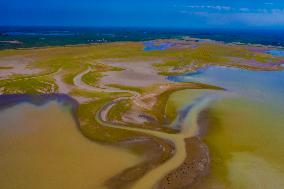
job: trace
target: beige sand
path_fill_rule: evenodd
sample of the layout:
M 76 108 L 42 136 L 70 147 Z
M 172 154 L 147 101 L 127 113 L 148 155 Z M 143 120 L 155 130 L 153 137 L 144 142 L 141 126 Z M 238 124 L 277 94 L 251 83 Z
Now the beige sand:
M 163 76 L 159 75 L 157 71 L 153 66 L 154 63 L 158 63 L 162 61 L 160 60 L 126 60 L 115 59 L 111 60 L 105 60 L 101 61 L 101 63 L 112 66 L 122 68 L 125 70 L 121 71 L 116 71 L 106 72 L 104 77 L 101 79 L 101 83 L 108 84 L 118 84 L 127 86 L 142 87 L 143 87 L 159 83 L 168 83 L 169 81 Z
M 11 69 L 5 69 L 1 70 L 0 68 L 0 78 L 3 79 L 7 78 L 12 75 L 15 74 L 26 75 L 30 75 L 40 73 L 41 70 L 36 68 L 33 68 L 29 65 L 33 63 L 33 59 L 24 57 L 16 56 L 12 56 L 10 57 L 5 57 L 0 59 L 0 66 L 3 67 L 11 67 Z

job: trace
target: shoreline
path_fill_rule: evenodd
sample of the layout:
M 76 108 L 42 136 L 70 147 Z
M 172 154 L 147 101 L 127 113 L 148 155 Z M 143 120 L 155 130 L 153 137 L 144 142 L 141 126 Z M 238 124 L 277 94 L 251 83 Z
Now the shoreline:
M 1 80 L 0 93 L 20 93 L 16 95 L 6 95 L 0 96 L 0 109 L 16 105 L 17 98 L 20 102 L 29 102 L 39 106 L 54 100 L 61 103 L 70 105 L 72 115 L 80 129 L 80 133 L 95 143 L 105 144 L 121 148 L 141 157 L 142 162 L 126 169 L 106 180 L 105 186 L 114 189 L 121 189 L 128 186 L 137 189 L 156 187 L 161 188 L 175 188 L 176 184 L 184 187 L 192 185 L 202 177 L 208 173 L 210 165 L 210 149 L 202 140 L 209 128 L 200 121 L 200 117 L 219 96 L 232 91 L 229 85 L 221 85 L 230 78 L 234 81 L 238 77 L 232 74 L 229 69 L 223 70 L 230 75 L 219 83 L 210 84 L 210 80 L 172 82 L 167 76 L 174 71 L 186 72 L 190 77 L 197 76 L 206 77 L 204 67 L 219 66 L 228 68 L 234 66 L 238 69 L 249 70 L 250 66 L 255 66 L 254 70 L 265 69 L 275 69 L 276 62 L 282 59 L 264 53 L 258 49 L 249 50 L 245 47 L 212 42 L 195 42 L 172 39 L 156 40 L 162 44 L 170 41 L 177 42 L 174 47 L 158 50 L 144 51 L 140 42 L 117 42 L 100 46 L 52 47 L 51 48 L 16 51 L 1 54 L 4 58 L 13 54 L 28 57 L 33 61 L 25 67 L 29 69 L 41 68 L 41 75 L 13 74 L 9 79 Z M 28 95 L 27 93 L 36 94 L 40 95 Z M 181 73 L 177 77 L 185 76 Z M 8 63 L 2 60 L 3 64 Z M 249 71 L 249 76 L 253 75 Z M 196 94 L 194 90 L 199 90 Z M 230 86 L 239 86 L 235 84 Z

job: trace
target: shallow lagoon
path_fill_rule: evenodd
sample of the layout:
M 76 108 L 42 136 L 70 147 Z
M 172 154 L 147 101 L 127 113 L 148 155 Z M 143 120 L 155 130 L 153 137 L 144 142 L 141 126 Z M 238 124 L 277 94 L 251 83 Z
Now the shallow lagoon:
M 202 182 L 191 188 L 209 188 L 248 189 L 252 188 L 261 189 L 281 189 L 284 185 L 284 153 L 283 149 L 284 121 L 283 97 L 284 71 L 248 71 L 234 68 L 218 67 L 210 67 L 197 72 L 179 76 L 170 76 L 169 80 L 179 82 L 201 82 L 223 87 L 226 91 L 198 90 L 187 89 L 177 92 L 172 95 L 168 103 L 173 103 L 177 109 L 183 109 L 197 99 L 208 98 L 218 95 L 214 102 L 208 104 L 208 113 L 204 118 L 207 125 L 201 127 L 207 127 L 206 132 L 202 137 L 209 148 L 211 163 L 210 174 L 203 178 Z M 110 178 L 125 169 L 141 162 L 141 158 L 123 149 L 99 144 L 91 141 L 83 136 L 77 126 L 71 110 L 72 104 L 55 98 L 48 103 L 31 104 L 28 100 L 1 110 L 0 115 L 1 124 L 0 129 L 0 145 L 3 155 L 0 164 L 2 171 L 0 186 L 4 188 L 46 188 L 60 188 L 68 186 L 68 188 L 105 188 L 104 183 Z M 200 129 L 189 127 L 197 115 L 189 111 L 184 116 L 182 125 L 193 137 Z M 164 173 L 156 171 L 161 170 L 168 170 L 171 165 L 167 164 L 152 172 L 156 178 L 163 177 Z M 181 143 L 183 135 L 173 138 Z M 138 182 L 136 186 L 143 188 L 145 183 Z M 182 160 L 182 156 L 177 154 L 178 163 Z M 147 176 L 140 181 L 150 181 Z M 185 145 L 177 143 L 179 147 Z
M 203 83 L 202 85 L 194 83 L 179 83 L 164 81 L 167 85 L 159 85 L 154 89 L 149 89 L 145 95 L 139 87 L 132 90 L 126 87 L 126 81 L 124 88 L 115 89 L 116 93 L 105 94 L 98 87 L 92 86 L 81 78 L 92 70 L 87 60 L 85 70 L 74 70 L 68 70 L 74 79 L 67 86 L 77 89 L 85 89 L 79 93 L 69 93 L 65 84 L 66 90 L 58 90 L 68 94 L 79 100 L 78 119 L 81 131 L 77 128 L 74 112 L 70 110 L 69 102 L 55 98 L 43 102 L 28 100 L 14 99 L 15 103 L 9 104 L 0 98 L 1 120 L 3 120 L 2 152 L 9 155 L 3 156 L 3 170 L 1 183 L 5 189 L 15 185 L 8 186 L 8 182 L 28 188 L 38 188 L 42 185 L 47 186 L 77 188 L 125 188 L 133 183 L 132 188 L 152 188 L 158 184 L 161 179 L 174 181 L 171 186 L 165 185 L 158 188 L 172 189 L 182 185 L 182 181 L 188 181 L 184 184 L 193 188 L 226 188 L 230 189 L 263 188 L 283 188 L 283 121 L 283 71 L 258 72 L 224 67 L 210 67 L 185 75 L 167 78 L 173 81 L 186 81 Z M 148 125 L 141 125 L 134 127 L 122 123 L 124 115 L 119 115 L 121 109 L 127 109 L 127 104 L 120 103 L 123 99 L 131 102 L 133 97 L 137 106 L 129 112 L 134 114 L 133 120 L 140 119 L 140 114 L 147 118 L 145 122 L 152 124 L 156 117 L 173 116 L 164 123 L 162 118 L 156 125 L 160 128 L 147 129 L 141 128 Z M 129 168 L 144 160 L 124 149 L 98 144 L 97 141 L 104 142 L 114 141 L 119 145 L 127 145 L 135 143 L 144 143 L 145 147 L 133 147 L 135 153 L 141 156 L 164 155 L 164 158 L 173 157 L 160 165 L 156 164 L 142 165 L 133 169 Z M 15 93 L 28 93 L 25 88 L 34 84 L 28 79 L 24 86 L 16 80 L 16 87 L 12 85 L 5 87 Z M 60 87 L 63 82 L 53 83 L 52 79 L 59 80 L 60 72 L 65 70 L 59 70 L 50 76 L 50 86 L 54 86 L 48 93 L 56 92 L 56 85 Z M 76 59 L 84 59 L 84 55 L 78 55 L 86 50 L 82 47 L 77 48 L 71 53 L 66 53 L 68 57 L 76 50 Z M 157 108 L 160 112 L 147 112 L 138 108 L 152 107 Z M 194 147 L 205 151 L 198 150 L 196 159 L 187 158 L 196 152 L 188 151 Z M 44 93 L 42 85 L 37 84 L 33 91 Z M 188 146 L 186 139 L 195 139 L 199 141 Z M 132 66 L 130 72 L 140 70 L 140 66 Z M 114 88 L 107 88 L 104 82 L 98 82 L 109 91 L 114 91 Z M 161 132 L 165 124 L 170 133 Z M 140 42 L 136 49 L 144 53 Z M 144 168 L 149 165 L 151 169 L 147 169 L 147 174 L 143 175 Z M 117 92 L 131 93 L 129 97 Z M 117 116 L 112 120 L 108 120 L 111 114 Z M 154 149 L 149 152 L 144 154 L 146 148 Z M 164 53 L 158 50 L 148 54 Z M 209 174 L 204 177 L 210 164 Z M 163 141 L 172 142 L 172 147 Z M 140 132 L 138 135 L 126 131 Z M 28 137 L 22 137 L 22 132 L 26 133 Z M 151 138 L 143 138 L 145 133 Z M 199 123 L 201 114 L 203 123 Z M 143 59 L 140 64 L 147 64 Z M 164 89 L 169 95 L 164 96 Z M 200 166 L 200 159 L 205 163 Z M 202 182 L 197 182 L 200 175 Z M 155 142 L 152 138 L 161 139 Z M 131 52 L 132 46 L 126 52 Z M 264 69 L 268 67 L 257 65 Z M 178 166 L 179 172 L 174 172 Z M 84 137 L 83 132 L 90 140 Z M 206 85 L 207 83 L 218 87 Z M 32 161 L 26 160 L 28 156 Z M 17 183 L 12 179 L 16 177 Z M 219 87 L 225 88 L 224 92 Z M 70 62 L 67 58 L 66 64 Z M 14 137 L 5 138 L 10 135 Z M 187 164 L 183 167 L 185 160 Z M 101 66 L 97 65 L 96 70 Z M 207 144 L 209 148 L 203 142 Z
M 54 100 L 41 105 L 35 105 L 28 102 L 23 102 L 19 104 L 8 107 L 0 112 L 0 141 L 1 157 L 0 165 L 1 169 L 0 176 L 0 188 L 11 189 L 22 189 L 33 188 L 52 189 L 72 188 L 76 189 L 99 188 L 105 188 L 104 183 L 111 177 L 117 174 L 122 170 L 134 165 L 140 162 L 140 158 L 123 149 L 99 144 L 88 139 L 81 134 L 71 113 L 70 103 L 59 100 Z
M 190 73 L 184 75 L 176 76 L 169 76 L 168 79 L 172 81 L 179 82 L 196 82 L 205 83 L 221 87 L 229 92 L 268 102 L 281 107 L 284 105 L 284 101 L 283 97 L 284 91 L 284 71 L 252 71 L 235 68 L 231 68 L 219 66 L 214 66 L 210 67 L 201 69 L 196 72 Z
M 284 50 L 277 50 L 273 49 L 275 50 L 269 50 L 265 52 L 269 54 L 270 54 L 274 56 L 284 57 Z
M 210 174 L 195 188 L 217 188 L 248 189 L 252 188 L 261 189 L 279 189 L 284 187 L 283 177 L 284 179 L 284 143 L 283 139 L 284 133 L 284 78 L 284 71 L 250 71 L 233 68 L 219 67 L 210 67 L 197 72 L 179 76 L 171 76 L 167 79 L 178 82 L 198 82 L 207 83 L 222 87 L 226 90 L 221 98 L 208 107 L 207 114 L 204 118 L 207 127 L 207 133 L 203 138 L 209 148 L 211 160 L 211 169 Z M 192 95 L 188 90 L 188 96 Z M 179 93 L 183 96 L 186 94 Z
M 284 152 L 283 148 L 284 144 L 283 137 L 284 133 L 284 129 L 283 125 L 284 121 L 283 112 L 260 102 L 242 98 L 227 98 L 217 102 L 210 107 L 208 119 L 210 125 L 207 135 L 203 138 L 209 147 L 211 155 L 211 174 L 205 180 L 212 186 L 221 186 L 225 188 L 229 188 L 236 189 L 241 188 L 246 189 L 255 188 L 268 189 L 283 188 L 284 184 L 283 180 L 284 176 L 284 160 L 283 156 Z

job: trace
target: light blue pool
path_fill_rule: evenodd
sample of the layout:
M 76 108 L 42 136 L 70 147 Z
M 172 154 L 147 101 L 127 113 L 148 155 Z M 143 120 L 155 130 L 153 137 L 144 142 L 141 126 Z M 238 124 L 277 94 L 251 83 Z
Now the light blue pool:
M 168 76 L 167 79 L 171 81 L 178 82 L 195 82 L 208 84 L 216 86 L 221 87 L 230 92 L 242 95 L 263 101 L 271 102 L 276 103 L 277 106 L 280 105 L 284 107 L 284 71 L 254 71 L 218 66 L 212 66 L 210 67 L 201 69 L 195 72 L 188 73 L 183 75 L 173 76 Z
M 266 53 L 270 54 L 274 56 L 284 57 L 284 50 L 279 50 L 273 49 L 275 50 L 270 50 L 266 51 Z
M 157 44 L 151 41 L 146 42 L 142 43 L 144 44 L 144 51 L 148 51 L 161 50 L 165 50 L 175 45 L 174 43 L 161 43 Z

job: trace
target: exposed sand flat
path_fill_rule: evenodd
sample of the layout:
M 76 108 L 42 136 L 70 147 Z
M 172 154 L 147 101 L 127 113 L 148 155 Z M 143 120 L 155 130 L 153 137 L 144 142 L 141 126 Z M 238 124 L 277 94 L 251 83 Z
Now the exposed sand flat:
M 124 69 L 126 70 L 121 71 L 117 71 L 105 72 L 105 76 L 101 78 L 101 83 L 108 84 L 118 84 L 122 85 L 129 86 L 143 87 L 159 83 L 168 83 L 169 81 L 163 76 L 159 75 L 157 69 L 156 71 L 152 64 L 161 62 L 161 60 L 128 60 L 122 59 L 123 60 L 118 59 L 114 60 L 109 59 L 111 60 L 104 60 L 100 61 L 101 63 Z
M 232 65 L 241 66 L 247 66 L 251 67 L 255 69 L 265 69 L 278 70 L 281 66 L 282 63 L 280 62 L 269 62 L 265 63 L 259 62 L 253 59 L 249 60 L 242 58 L 233 57 L 229 57 Z
M 144 119 L 146 118 L 140 115 L 145 115 L 141 113 L 143 113 L 140 109 L 136 110 L 132 108 L 131 110 L 126 113 L 122 116 L 122 120 L 126 123 L 138 124 L 142 124 L 147 123 L 148 120 L 146 119 Z
M 282 148 L 275 145 L 275 141 L 283 141 L 276 136 L 281 130 L 269 133 L 275 123 L 284 121 L 273 119 L 269 122 L 261 121 L 270 127 L 261 137 L 261 141 L 251 137 L 261 132 L 261 127 L 249 131 L 255 124 L 240 130 L 239 122 L 245 120 L 245 115 L 252 116 L 251 112 L 231 116 L 238 121 L 230 122 L 229 117 L 224 114 L 238 107 L 234 104 L 224 111 L 218 109 L 214 111 L 216 98 L 235 95 L 235 93 L 250 94 L 248 91 L 254 91 L 252 94 L 262 97 L 269 96 L 275 87 L 281 88 L 283 84 L 282 77 L 277 75 L 278 82 L 260 82 L 255 91 L 253 86 L 247 84 L 253 81 L 244 75 L 245 70 L 281 70 L 281 58 L 275 58 L 256 48 L 243 51 L 233 45 L 188 38 L 184 40 L 158 40 L 152 41 L 155 47 L 148 52 L 144 43 L 121 42 L 73 47 L 58 47 L 27 50 L 23 53 L 8 55 L 0 59 L 0 81 L 4 82 L 0 87 L 0 92 L 22 93 L 22 92 L 46 94 L 61 93 L 70 95 L 79 102 L 78 119 L 82 133 L 89 139 L 87 143 L 68 114 L 66 119 L 66 108 L 43 110 L 50 103 L 40 107 L 27 108 L 35 110 L 27 116 L 27 110 L 20 111 L 13 107 L 10 114 L 0 111 L 0 139 L 4 154 L 0 164 L 3 171 L 0 175 L 0 189 L 10 183 L 10 187 L 43 188 L 99 188 L 118 189 L 131 188 L 135 189 L 166 188 L 195 188 L 196 182 L 201 177 L 206 189 L 220 188 L 202 179 L 221 177 L 235 184 L 236 188 L 259 188 L 265 185 L 252 182 L 245 187 L 238 186 L 247 182 L 242 177 L 253 180 L 265 180 L 264 174 L 258 175 L 247 169 L 246 159 L 256 163 L 251 168 L 257 166 L 266 173 L 273 173 L 266 183 L 272 183 L 276 177 L 274 188 L 281 187 L 283 175 L 276 170 L 277 161 L 282 162 Z M 219 160 L 214 153 L 218 146 L 223 154 L 227 149 L 234 149 L 231 144 L 235 136 L 236 144 L 244 146 L 263 142 L 267 135 L 274 137 L 268 151 L 259 151 L 260 154 L 243 155 L 235 153 L 233 159 L 222 158 L 222 166 L 227 168 L 229 175 L 222 175 L 213 168 Z M 212 115 L 220 121 L 226 121 L 226 130 L 219 129 L 214 135 L 222 134 L 220 142 L 210 138 L 206 138 L 206 145 L 199 137 L 208 137 L 213 129 L 215 122 L 209 122 Z M 135 151 L 138 156 L 118 148 L 100 145 L 94 141 L 110 143 Z M 226 67 L 235 67 L 243 70 L 240 73 L 229 72 Z M 201 115 L 207 119 L 208 127 L 204 127 L 200 120 Z M 43 131 L 26 137 L 21 136 L 22 129 L 25 133 Z M 214 65 L 222 67 L 221 72 L 211 72 Z M 31 155 L 25 156 L 27 147 L 31 147 Z M 173 74 L 192 72 L 193 73 L 179 76 Z M 268 149 L 266 144 L 261 144 L 261 150 Z M 224 68 L 229 75 L 223 78 Z M 261 90 L 264 85 L 269 86 L 268 90 Z M 10 132 L 19 132 L 8 138 Z M 229 138 L 225 140 L 230 133 L 237 133 Z M 270 158 L 275 157 L 275 159 L 264 159 L 263 154 Z M 160 72 L 169 75 L 168 80 Z M 277 104 L 283 100 L 273 99 Z M 40 126 L 35 126 L 34 122 L 40 122 Z M 250 140 L 238 139 L 245 136 Z M 24 165 L 22 169 L 18 169 L 19 164 Z M 9 129 L 1 130 L 2 125 Z M 212 88 L 218 91 L 206 91 Z M 171 43 L 170 48 L 164 43 Z M 265 78 L 270 75 L 266 71 Z M 1 72 L 9 75 L 1 76 Z M 232 78 L 240 79 L 232 82 Z M 159 46 L 166 51 L 159 50 Z M 222 86 L 226 92 L 220 90 Z M 212 149 L 212 144 L 217 144 Z M 208 152 L 210 147 L 210 159 Z M 30 91 L 25 89 L 31 87 Z M 269 144 L 270 139 L 265 142 Z M 210 170 L 208 174 L 209 162 Z
M 128 92 L 134 94 L 132 95 L 137 95 L 137 93 L 133 91 L 124 90 L 116 89 L 111 87 L 107 87 L 103 85 L 104 84 L 98 85 L 101 87 L 97 87 L 89 85 L 83 82 L 82 79 L 83 76 L 93 70 L 92 69 L 91 67 L 88 67 L 86 70 L 80 73 L 75 77 L 74 77 L 73 81 L 75 86 L 81 89 L 92 91 L 105 92 L 110 92 L 108 93 L 115 92 Z
M 39 69 L 30 67 L 30 64 L 33 63 L 34 60 L 30 58 L 23 57 L 17 56 L 10 56 L 12 57 L 8 57 L 0 58 L 0 66 L 3 67 L 8 67 L 11 69 L 5 69 L 1 70 L 0 68 L 0 78 L 3 79 L 8 77 L 14 74 L 28 75 L 40 73 L 41 70 Z
M 58 92 L 61 93 L 68 94 L 74 87 L 71 85 L 69 85 L 64 82 L 63 82 L 62 78 L 62 74 L 61 72 L 62 70 L 61 69 L 59 70 L 55 73 L 53 77 L 58 87 Z
M 78 102 L 81 104 L 87 103 L 93 101 L 98 100 L 95 98 L 90 98 L 79 96 L 72 96 L 72 98 L 73 98 Z
M 88 85 L 82 81 L 82 77 L 86 74 L 92 70 L 89 66 L 87 69 L 79 74 L 75 77 L 74 76 L 73 82 L 75 86 L 81 89 L 92 91 L 99 91 L 99 89 L 95 87 Z
M 161 180 L 159 184 L 159 188 L 164 189 L 174 189 L 178 187 L 179 188 L 190 188 L 191 185 L 203 176 L 207 174 L 208 174 L 209 167 L 210 161 L 209 156 L 209 152 L 208 148 L 199 138 L 195 137 L 191 138 L 185 139 L 187 155 L 186 159 L 184 161 L 179 167 L 168 174 L 162 179 Z
M 75 86 L 67 84 L 62 80 L 62 75 L 61 70 L 62 72 L 61 68 L 59 71 L 55 73 L 53 77 L 55 81 L 57 86 L 58 86 L 58 93 L 67 94 L 69 94 L 75 87 Z M 95 100 L 94 98 L 88 98 L 80 96 L 73 96 L 71 97 L 75 99 L 81 104 L 85 103 Z
M 183 163 L 187 156 L 184 139 L 196 136 L 198 133 L 197 116 L 208 104 L 211 100 L 210 98 L 202 100 L 202 101 L 197 103 L 196 107 L 189 113 L 190 122 L 188 126 L 183 128 L 180 134 L 175 135 L 173 134 L 169 134 L 138 128 L 133 128 L 116 125 L 111 124 L 107 120 L 107 115 L 109 110 L 119 101 L 125 98 L 121 98 L 108 104 L 104 107 L 97 113 L 96 117 L 98 122 L 103 125 L 109 127 L 118 128 L 131 131 L 135 131 L 140 132 L 144 134 L 148 134 L 157 137 L 173 142 L 175 146 L 175 155 L 169 160 L 162 165 L 154 169 L 149 172 L 134 184 L 133 189 L 137 189 L 152 188 L 154 187 L 158 180 L 162 178 L 178 167 Z

